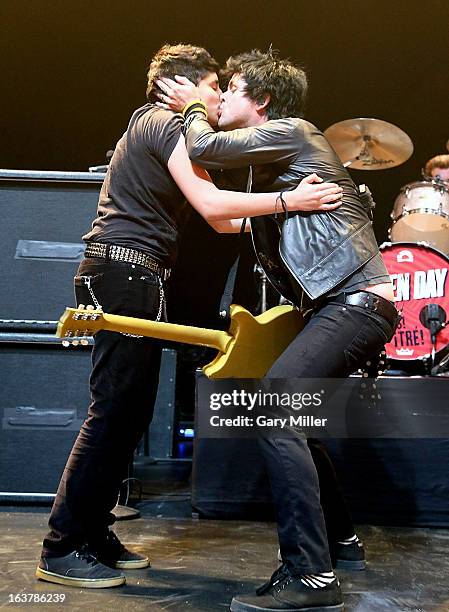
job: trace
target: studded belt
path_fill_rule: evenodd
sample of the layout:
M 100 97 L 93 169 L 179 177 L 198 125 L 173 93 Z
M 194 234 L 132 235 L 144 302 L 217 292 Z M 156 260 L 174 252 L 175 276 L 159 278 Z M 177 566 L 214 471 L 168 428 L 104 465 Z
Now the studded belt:
M 342 293 L 328 298 L 327 303 L 334 302 L 367 308 L 392 322 L 397 321 L 399 317 L 399 313 L 393 303 L 379 295 L 365 291 L 359 291 L 352 293 Z
M 84 253 L 85 257 L 100 258 L 107 260 L 120 261 L 142 266 L 158 274 L 163 280 L 167 280 L 170 276 L 171 270 L 163 267 L 149 255 L 139 250 L 135 249 L 107 243 L 88 242 Z

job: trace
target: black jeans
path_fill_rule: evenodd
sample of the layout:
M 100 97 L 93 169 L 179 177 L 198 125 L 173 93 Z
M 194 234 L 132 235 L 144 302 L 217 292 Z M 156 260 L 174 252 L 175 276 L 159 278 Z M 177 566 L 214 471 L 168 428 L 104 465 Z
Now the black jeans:
M 116 504 L 121 483 L 139 440 L 151 421 L 158 383 L 161 352 L 160 343 L 148 338 L 129 337 L 119 333 L 100 331 L 95 336 L 95 343 L 92 354 L 92 371 L 90 379 L 91 401 L 86 419 L 75 442 L 61 479 L 49 521 L 50 531 L 44 541 L 43 556 L 63 556 L 85 544 L 93 547 L 105 537 L 109 525 L 115 521 L 111 511 Z M 93 304 L 93 299 L 84 280 L 89 277 L 93 293 L 105 312 L 155 320 L 160 309 L 161 281 L 156 274 L 140 266 L 114 261 L 108 262 L 98 259 L 85 259 L 80 264 L 75 282 L 76 303 Z
M 326 530 L 320 499 L 318 477 L 306 439 L 299 436 L 290 438 L 260 437 L 259 442 L 266 464 L 274 499 L 278 525 L 278 533 L 282 557 L 295 574 L 329 571 L 331 567 Z M 378 315 L 369 308 L 339 304 L 331 301 L 314 314 L 304 328 L 275 363 L 267 374 L 267 378 L 344 378 L 364 365 L 366 361 L 381 351 L 386 342 L 392 338 L 398 319 L 390 320 Z M 332 485 L 332 465 L 325 451 L 314 444 L 314 457 L 319 459 L 324 473 Z M 351 533 L 344 535 L 345 529 L 350 531 L 350 517 L 343 506 L 341 518 L 343 522 L 341 538 L 348 537 Z M 331 504 L 344 502 L 340 492 L 336 490 L 330 493 Z

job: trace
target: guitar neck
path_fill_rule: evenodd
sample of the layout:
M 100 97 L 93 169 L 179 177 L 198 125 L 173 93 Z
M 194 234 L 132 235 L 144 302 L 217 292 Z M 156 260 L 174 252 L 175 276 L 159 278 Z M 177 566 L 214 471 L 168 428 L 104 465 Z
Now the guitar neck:
M 218 330 L 211 330 L 203 328 L 195 327 L 128 317 L 119 315 L 108 314 L 104 313 L 103 318 L 102 329 L 115 332 L 122 332 L 150 337 L 158 339 L 209 347 L 224 353 L 233 337 L 224 331 Z

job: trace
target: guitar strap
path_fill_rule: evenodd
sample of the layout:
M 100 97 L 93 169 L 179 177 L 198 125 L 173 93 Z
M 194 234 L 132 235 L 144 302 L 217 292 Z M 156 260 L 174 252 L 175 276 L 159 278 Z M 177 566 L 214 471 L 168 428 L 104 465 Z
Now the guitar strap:
M 248 173 L 247 183 L 246 188 L 246 193 L 251 193 L 252 191 L 253 177 L 253 170 L 252 166 L 249 166 Z M 247 218 L 243 218 L 241 227 L 240 232 L 240 236 L 242 237 L 244 233 Z
M 240 255 L 238 255 L 229 272 L 225 287 L 220 304 L 220 313 L 223 318 L 228 318 L 229 316 L 230 306 L 233 300 L 233 295 L 235 286 L 236 276 L 240 259 Z M 252 191 L 253 173 L 252 165 L 249 168 L 246 189 L 246 193 L 250 193 Z M 242 242 L 244 235 L 247 218 L 244 218 L 239 232 L 240 239 Z

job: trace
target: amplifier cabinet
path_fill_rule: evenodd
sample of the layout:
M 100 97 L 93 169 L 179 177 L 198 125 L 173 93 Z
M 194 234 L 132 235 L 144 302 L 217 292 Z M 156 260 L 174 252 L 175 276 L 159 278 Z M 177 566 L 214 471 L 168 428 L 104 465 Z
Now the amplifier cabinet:
M 0 170 L 0 214 L 2 221 L 2 228 L 0 244 L 0 273 L 3 289 L 0 293 L 0 319 L 33 320 L 57 320 L 65 306 L 74 304 L 73 287 L 73 278 L 84 252 L 84 244 L 81 238 L 88 231 L 95 216 L 98 197 L 104 174 L 80 173 L 16 171 Z
M 19 500 L 51 500 L 56 490 L 69 453 L 82 423 L 86 417 L 90 398 L 88 381 L 91 369 L 91 346 L 63 348 L 58 338 L 48 334 L 16 334 L 0 332 L 0 496 L 0 501 Z M 166 457 L 171 455 L 173 434 L 174 394 L 176 360 L 174 350 L 163 350 L 160 381 L 153 421 L 149 435 L 150 452 L 153 456 Z

